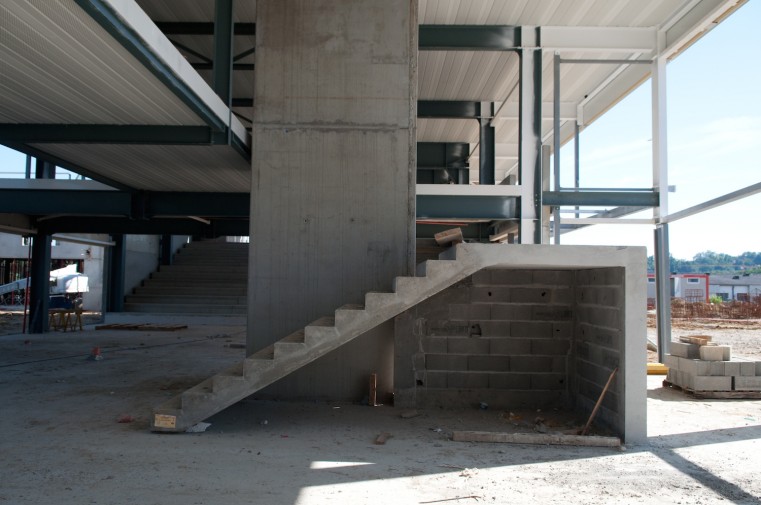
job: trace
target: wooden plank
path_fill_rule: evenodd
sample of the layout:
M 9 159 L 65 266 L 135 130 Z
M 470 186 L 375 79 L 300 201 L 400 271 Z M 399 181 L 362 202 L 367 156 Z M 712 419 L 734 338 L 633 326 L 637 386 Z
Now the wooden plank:
M 712 337 L 707 335 L 692 335 L 688 336 L 680 336 L 679 341 L 683 343 L 687 343 L 701 345 L 708 345 L 712 342 Z
M 452 441 L 473 442 L 502 443 L 549 445 L 587 446 L 596 447 L 617 447 L 621 445 L 620 439 L 615 437 L 587 436 L 559 434 L 521 433 L 489 432 L 479 431 L 454 431 Z
M 369 384 L 369 402 L 368 402 L 370 406 L 377 406 L 377 375 L 378 374 L 374 373 L 370 375 Z
M 458 243 L 463 242 L 463 237 L 461 228 L 457 227 L 459 228 L 455 228 L 443 231 L 434 235 L 434 239 L 438 245 L 445 245 L 453 243 Z
M 669 387 L 675 390 L 682 391 L 687 394 L 693 396 L 697 399 L 761 399 L 761 391 L 696 391 L 689 388 L 685 388 L 664 380 L 663 383 L 663 387 Z

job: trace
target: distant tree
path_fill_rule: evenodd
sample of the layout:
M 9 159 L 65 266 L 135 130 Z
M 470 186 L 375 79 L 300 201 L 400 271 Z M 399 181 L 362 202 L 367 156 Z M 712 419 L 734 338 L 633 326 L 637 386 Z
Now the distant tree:
M 718 253 L 711 251 L 704 251 L 696 254 L 692 260 L 686 260 L 675 258 L 670 255 L 670 271 L 674 273 L 699 273 L 722 274 L 749 273 L 761 273 L 761 252 L 745 252 L 738 256 L 734 256 L 723 253 Z M 655 268 L 654 262 L 654 258 L 651 256 L 647 258 L 647 265 L 648 271 L 653 272 Z

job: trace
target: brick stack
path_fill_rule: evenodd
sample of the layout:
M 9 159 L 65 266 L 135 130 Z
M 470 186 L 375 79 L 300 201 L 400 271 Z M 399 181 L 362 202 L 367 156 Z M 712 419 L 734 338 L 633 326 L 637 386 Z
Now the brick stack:
M 730 346 L 717 345 L 709 341 L 710 337 L 701 336 L 699 337 L 680 337 L 681 342 L 671 342 L 670 353 L 665 356 L 664 363 L 669 369 L 666 381 L 673 385 L 696 392 L 761 392 L 761 361 L 757 362 L 740 358 L 732 359 Z

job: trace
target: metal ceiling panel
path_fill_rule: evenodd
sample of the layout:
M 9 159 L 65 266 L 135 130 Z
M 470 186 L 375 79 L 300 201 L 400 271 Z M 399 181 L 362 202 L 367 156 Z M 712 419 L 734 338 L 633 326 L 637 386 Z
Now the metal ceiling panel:
M 44 0 L 0 2 L 0 20 L 2 27 L 0 97 L 0 121 L 10 123 L 150 124 L 187 125 L 202 125 L 202 120 L 116 41 L 94 20 L 86 14 L 71 0 L 51 2 Z
M 239 192 L 250 192 L 250 165 L 230 146 L 171 146 L 67 144 L 40 144 L 33 147 L 84 166 L 97 167 L 96 171 L 103 176 L 136 189 L 160 191 Z

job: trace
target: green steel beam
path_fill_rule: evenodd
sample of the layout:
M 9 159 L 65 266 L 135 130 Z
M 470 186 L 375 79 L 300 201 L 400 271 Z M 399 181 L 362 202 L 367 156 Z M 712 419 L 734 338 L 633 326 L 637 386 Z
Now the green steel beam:
M 0 142 L 19 142 L 32 144 L 51 143 L 123 144 L 168 145 L 210 145 L 227 144 L 227 136 L 225 131 L 215 131 L 207 126 L 140 125 L 57 124 L 12 124 L 0 124 Z
M 417 142 L 417 169 L 441 169 L 450 168 L 465 169 L 469 168 L 468 164 L 469 150 L 469 143 L 450 143 L 428 142 Z
M 653 207 L 658 206 L 659 198 L 659 194 L 653 191 L 546 191 L 542 193 L 542 204 L 546 206 L 624 206 Z
M 498 220 L 513 219 L 517 217 L 516 204 L 516 198 L 499 196 L 461 196 L 439 195 L 417 195 L 416 215 L 418 219 L 479 219 Z
M 251 63 L 237 63 L 233 64 L 233 71 L 253 71 L 255 68 L 255 64 Z M 191 63 L 192 68 L 196 70 L 213 70 L 213 62 L 205 62 L 203 63 Z
M 498 26 L 460 25 L 420 25 L 419 30 L 419 50 L 477 50 L 506 51 L 517 50 L 520 46 L 520 28 L 515 26 Z
M 87 217 L 71 216 L 62 216 L 38 222 L 36 226 L 38 230 L 43 230 L 47 233 L 98 233 L 121 234 L 156 235 L 170 234 L 175 235 L 190 235 L 211 238 L 222 236 L 244 236 L 249 234 L 249 219 L 211 219 L 209 224 L 190 218 L 158 218 L 143 220 L 138 220 L 121 217 L 109 217 L 91 216 Z
M 454 101 L 432 100 L 418 100 L 417 118 L 438 118 L 457 119 L 461 118 L 476 119 L 481 118 L 481 106 L 480 102 L 472 101 Z
M 214 23 L 208 22 L 155 22 L 156 26 L 166 35 L 207 35 L 212 36 L 214 33 Z M 245 35 L 254 36 L 256 32 L 255 23 L 234 23 L 234 35 Z
M 232 95 L 232 75 L 233 53 L 233 0 L 215 0 L 214 43 L 214 55 L 212 67 L 212 86 L 215 92 L 229 108 Z

